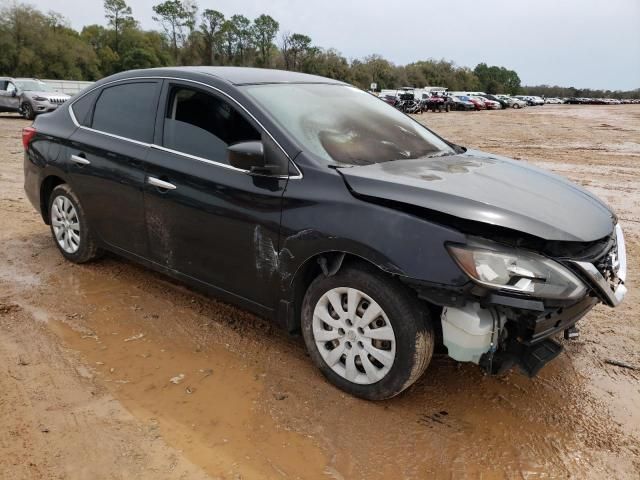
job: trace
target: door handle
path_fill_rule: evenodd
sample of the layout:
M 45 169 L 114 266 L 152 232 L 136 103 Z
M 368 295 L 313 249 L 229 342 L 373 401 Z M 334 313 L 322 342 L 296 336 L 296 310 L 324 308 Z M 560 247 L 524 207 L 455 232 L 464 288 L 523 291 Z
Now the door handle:
M 147 183 L 161 189 L 170 190 L 175 190 L 177 187 L 173 184 L 159 179 L 154 177 L 147 177 Z
M 70 159 L 74 162 L 81 165 L 89 165 L 91 162 L 82 156 L 78 155 L 71 155 Z

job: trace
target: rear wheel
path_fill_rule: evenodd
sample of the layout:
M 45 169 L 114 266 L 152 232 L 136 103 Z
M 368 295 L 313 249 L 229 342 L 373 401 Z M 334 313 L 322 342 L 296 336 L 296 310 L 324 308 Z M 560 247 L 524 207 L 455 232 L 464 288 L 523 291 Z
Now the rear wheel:
M 100 253 L 83 209 L 76 195 L 66 183 L 54 187 L 49 200 L 49 220 L 51 231 L 57 247 L 64 257 L 75 263 L 84 263 L 99 257 Z
M 404 287 L 395 281 L 380 274 L 374 269 L 363 265 L 359 267 L 348 266 L 331 277 L 320 276 L 311 283 L 304 298 L 302 309 L 302 332 L 310 356 L 328 380 L 339 388 L 353 395 L 370 400 L 380 400 L 395 396 L 413 384 L 422 374 L 429 364 L 433 351 L 434 337 L 427 311 Z

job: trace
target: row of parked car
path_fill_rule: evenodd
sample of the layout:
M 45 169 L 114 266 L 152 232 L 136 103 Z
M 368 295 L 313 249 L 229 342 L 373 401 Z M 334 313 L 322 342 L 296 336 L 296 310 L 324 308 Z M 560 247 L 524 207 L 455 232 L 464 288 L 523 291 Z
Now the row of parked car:
M 593 99 L 583 98 L 558 98 L 554 97 L 544 98 L 536 96 L 497 94 L 487 94 L 483 92 L 449 92 L 443 87 L 425 87 L 424 89 L 412 88 L 402 88 L 398 90 L 383 90 L 377 94 L 381 99 L 406 113 L 421 113 L 429 111 L 447 111 L 456 110 L 461 111 L 496 110 L 510 108 L 520 109 L 529 106 L 541 106 L 547 104 L 603 104 L 640 103 L 640 100 Z
M 640 99 L 621 99 L 623 100 L 608 98 L 596 98 L 574 97 L 562 99 L 561 103 L 570 104 L 580 104 L 603 105 L 608 105 L 631 104 L 640 104 Z

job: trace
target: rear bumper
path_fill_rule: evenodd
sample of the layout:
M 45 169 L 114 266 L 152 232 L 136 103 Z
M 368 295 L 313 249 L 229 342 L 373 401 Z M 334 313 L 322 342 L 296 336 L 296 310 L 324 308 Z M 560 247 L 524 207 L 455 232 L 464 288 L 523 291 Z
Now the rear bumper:
M 40 185 L 41 180 L 40 177 L 40 168 L 33 164 L 30 160 L 26 151 L 24 154 L 24 188 L 26 196 L 34 208 L 41 214 Z

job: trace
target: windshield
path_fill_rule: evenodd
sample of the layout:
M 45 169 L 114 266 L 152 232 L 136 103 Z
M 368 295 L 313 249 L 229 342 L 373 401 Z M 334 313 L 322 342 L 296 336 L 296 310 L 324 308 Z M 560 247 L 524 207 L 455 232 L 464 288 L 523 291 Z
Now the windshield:
M 413 159 L 430 156 L 450 155 L 455 153 L 451 147 L 427 129 L 376 97 L 351 86 L 320 84 L 273 84 L 269 85 L 254 85 L 245 87 L 247 93 L 309 152 L 331 163 L 336 162 L 351 165 L 363 165 L 405 159 Z
M 48 85 L 43 82 L 35 80 L 16 80 L 15 84 L 20 90 L 25 91 L 37 91 L 46 92 L 51 91 Z

